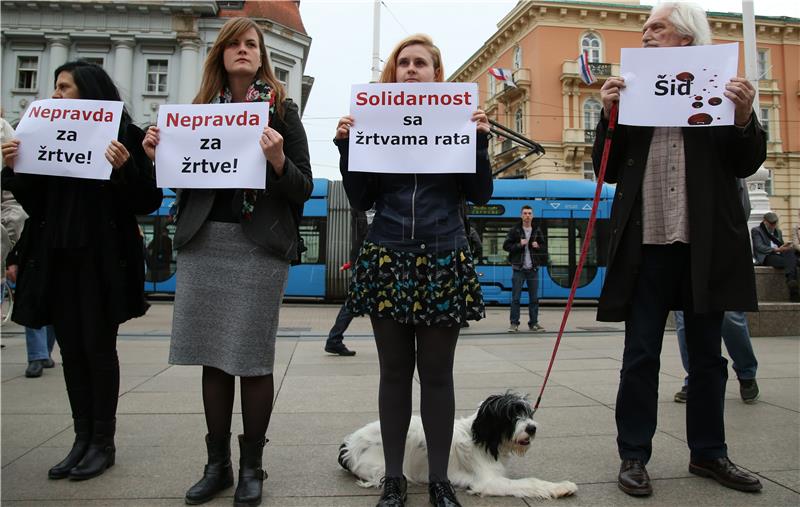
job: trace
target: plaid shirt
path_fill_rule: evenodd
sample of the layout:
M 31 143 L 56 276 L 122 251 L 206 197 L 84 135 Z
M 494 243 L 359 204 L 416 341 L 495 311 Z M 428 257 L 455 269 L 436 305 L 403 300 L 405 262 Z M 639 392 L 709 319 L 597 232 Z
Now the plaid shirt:
M 689 243 L 689 218 L 687 197 L 685 155 L 681 127 L 659 127 L 654 130 L 644 175 L 642 192 L 643 202 L 643 243 L 661 245 L 677 242 Z

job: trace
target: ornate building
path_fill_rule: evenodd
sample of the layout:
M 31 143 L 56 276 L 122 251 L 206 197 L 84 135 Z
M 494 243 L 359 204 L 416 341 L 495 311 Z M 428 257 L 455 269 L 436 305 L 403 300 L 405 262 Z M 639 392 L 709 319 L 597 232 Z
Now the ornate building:
M 285 84 L 288 96 L 304 107 L 314 79 L 303 75 L 311 41 L 304 28 L 297 1 L 209 1 L 141 0 L 133 1 L 111 0 L 54 0 L 22 1 L 4 0 L 0 6 L 2 17 L 2 102 L 5 118 L 14 125 L 31 101 L 49 97 L 52 92 L 55 68 L 70 60 L 81 59 L 101 64 L 111 76 L 119 88 L 133 118 L 140 125 L 155 123 L 159 105 L 169 103 L 190 103 L 197 91 L 205 57 L 222 25 L 229 17 L 246 16 L 256 19 L 262 28 L 276 77 Z
M 641 29 L 652 7 L 638 5 L 638 0 L 601 3 L 589 1 L 520 1 L 498 24 L 498 31 L 450 77 L 450 81 L 472 81 L 479 84 L 483 106 L 491 118 L 542 144 L 548 153 L 542 158 L 527 157 L 497 176 L 549 179 L 594 178 L 591 159 L 591 150 L 601 106 L 599 90 L 606 77 L 619 75 L 620 48 L 641 46 Z M 784 231 L 796 224 L 800 200 L 800 50 L 800 18 L 756 16 L 756 26 L 761 120 L 769 132 L 768 157 L 764 165 L 772 175 L 766 183 L 772 209 L 780 214 Z M 715 43 L 742 42 L 741 14 L 708 12 Z M 490 147 L 495 169 L 527 154 L 527 150 L 507 139 L 495 138 Z M 579 77 L 576 58 L 584 50 L 588 52 L 592 70 L 599 82 L 587 87 Z M 492 67 L 512 69 L 516 88 L 495 80 L 487 71 Z M 742 49 L 740 45 L 740 75 L 744 75 Z

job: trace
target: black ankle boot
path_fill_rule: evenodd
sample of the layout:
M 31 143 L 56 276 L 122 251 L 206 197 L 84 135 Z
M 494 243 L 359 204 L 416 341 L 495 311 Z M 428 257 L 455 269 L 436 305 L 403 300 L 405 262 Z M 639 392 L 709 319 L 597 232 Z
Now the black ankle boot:
M 222 435 L 207 434 L 205 438 L 208 456 L 208 461 L 204 469 L 203 477 L 186 492 L 185 503 L 191 505 L 201 504 L 210 501 L 221 491 L 233 486 L 233 475 L 230 457 L 230 432 Z
M 103 474 L 106 470 L 114 465 L 115 461 L 115 450 L 114 439 L 116 418 L 109 421 L 94 421 L 93 432 L 88 449 L 83 457 L 77 465 L 70 470 L 69 477 L 70 480 L 86 480 Z
M 48 470 L 48 478 L 56 480 L 68 477 L 71 469 L 77 465 L 87 452 L 91 438 L 91 421 L 87 419 L 74 419 L 73 423 L 75 435 L 75 440 L 71 449 L 67 456 L 60 462 Z
M 457 499 L 453 487 L 449 481 L 441 481 L 439 482 L 433 482 L 429 484 L 429 500 L 431 504 L 436 507 L 461 507 L 461 505 Z
M 263 437 L 253 440 L 249 440 L 245 439 L 244 435 L 239 435 L 238 439 L 240 447 L 240 461 L 237 487 L 234 496 L 234 507 L 252 507 L 260 505 L 262 494 L 262 484 L 267 475 L 262 468 L 262 463 L 263 449 L 267 440 Z

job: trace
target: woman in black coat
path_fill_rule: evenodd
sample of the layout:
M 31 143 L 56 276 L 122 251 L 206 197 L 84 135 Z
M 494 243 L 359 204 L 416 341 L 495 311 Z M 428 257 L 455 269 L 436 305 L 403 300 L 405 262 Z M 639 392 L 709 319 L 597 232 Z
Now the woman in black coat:
M 152 164 L 142 149 L 143 132 L 133 124 L 127 112 L 123 110 L 118 136 L 108 147 L 105 156 L 113 167 L 109 181 L 15 173 L 13 167 L 21 141 L 14 139 L 2 145 L 4 167 L 2 173 L 2 188 L 12 191 L 30 217 L 19 244 L 19 268 L 17 280 L 17 297 L 12 317 L 16 323 L 32 327 L 54 324 L 60 349 L 76 437 L 73 446 L 66 458 L 49 470 L 48 478 L 84 480 L 101 474 L 115 462 L 114 434 L 120 375 L 116 344 L 119 323 L 145 314 L 143 245 L 135 215 L 151 213 L 161 205 L 162 194 L 155 184 Z M 56 69 L 54 98 L 85 99 L 121 101 L 119 93 L 107 73 L 99 66 L 83 62 L 69 62 Z

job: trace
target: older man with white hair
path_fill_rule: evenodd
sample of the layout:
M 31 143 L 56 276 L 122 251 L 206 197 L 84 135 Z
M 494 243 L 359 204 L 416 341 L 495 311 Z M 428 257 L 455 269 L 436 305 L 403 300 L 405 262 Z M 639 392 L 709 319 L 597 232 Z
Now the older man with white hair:
M 755 281 L 750 253 L 746 220 L 737 191 L 737 179 L 754 174 L 766 157 L 766 136 L 753 112 L 754 87 L 745 79 L 736 76 L 726 84 L 724 94 L 735 105 L 734 126 L 681 128 L 617 126 L 610 151 L 605 181 L 617 184 L 610 222 L 611 236 L 607 275 L 598 306 L 598 321 L 625 321 L 625 345 L 616 407 L 617 441 L 621 462 L 618 484 L 623 491 L 634 496 L 651 495 L 652 486 L 645 467 L 650 458 L 657 419 L 658 386 L 661 348 L 667 314 L 672 310 L 684 311 L 689 364 L 686 427 L 690 451 L 689 472 L 714 479 L 724 486 L 743 491 L 759 491 L 760 481 L 728 460 L 724 428 L 724 398 L 727 375 L 726 361 L 721 354 L 721 325 L 724 311 L 757 311 Z M 704 10 L 696 5 L 673 2 L 657 5 L 641 30 L 644 48 L 711 44 L 711 34 Z M 600 167 L 608 125 L 608 115 L 625 85 L 623 78 L 609 78 L 602 87 L 603 118 L 599 121 L 593 155 L 596 170 Z

